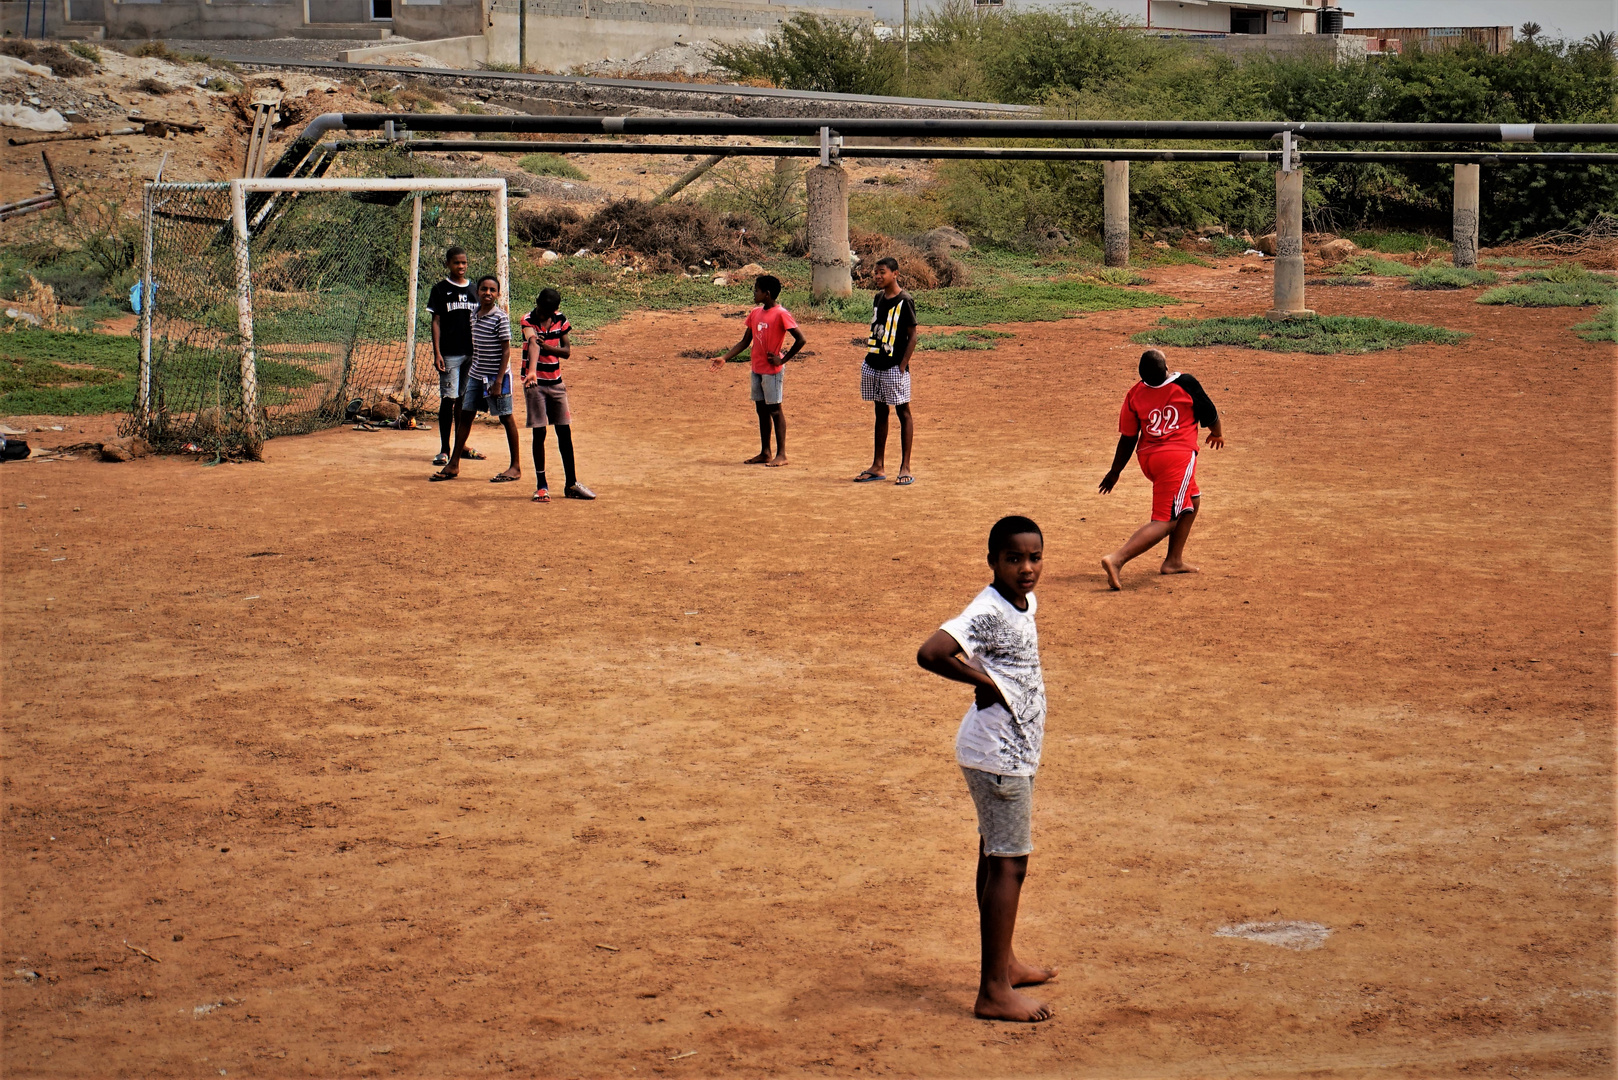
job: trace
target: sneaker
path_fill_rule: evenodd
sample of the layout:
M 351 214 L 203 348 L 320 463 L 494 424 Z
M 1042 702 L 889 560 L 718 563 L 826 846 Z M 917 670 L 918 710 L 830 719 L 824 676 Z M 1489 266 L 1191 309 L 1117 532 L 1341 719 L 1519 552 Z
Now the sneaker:
M 549 503 L 551 500 L 547 488 L 539 487 L 532 497 L 531 501 L 538 503 Z
M 432 464 L 436 466 L 446 466 L 449 462 L 449 454 L 441 452 L 432 459 Z
M 564 489 L 564 497 L 569 499 L 592 500 L 596 498 L 595 493 L 583 485 L 578 483 L 568 484 Z

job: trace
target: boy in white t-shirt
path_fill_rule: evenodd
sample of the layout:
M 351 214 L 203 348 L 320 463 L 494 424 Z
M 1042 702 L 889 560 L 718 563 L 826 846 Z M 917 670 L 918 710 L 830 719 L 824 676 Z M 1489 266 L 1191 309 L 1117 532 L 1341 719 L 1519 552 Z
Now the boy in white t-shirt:
M 988 561 L 995 579 L 957 617 L 947 622 L 922 645 L 916 660 L 925 670 L 974 687 L 976 700 L 966 713 L 956 738 L 956 754 L 977 810 L 980 836 L 977 883 L 982 949 L 981 981 L 973 1013 L 980 1018 L 1035 1022 L 1051 1017 L 1051 1007 L 1013 988 L 1050 981 L 1057 971 L 1021 963 L 1011 949 L 1018 904 L 1031 850 L 1031 802 L 1043 737 L 1046 703 L 1035 622 L 1037 602 L 1033 592 L 1042 571 L 1043 537 L 1036 523 L 1026 517 L 1010 516 L 995 523 L 988 538 Z

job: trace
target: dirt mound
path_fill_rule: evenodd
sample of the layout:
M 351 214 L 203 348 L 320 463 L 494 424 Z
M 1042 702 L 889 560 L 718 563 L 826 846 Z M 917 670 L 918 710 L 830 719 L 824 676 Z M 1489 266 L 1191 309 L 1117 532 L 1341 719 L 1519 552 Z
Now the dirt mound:
M 585 220 L 567 207 L 515 212 L 512 217 L 512 232 L 530 244 L 567 252 L 586 251 L 597 254 L 630 253 L 646 268 L 665 271 L 682 270 L 689 266 L 738 267 L 754 261 L 763 253 L 757 221 L 743 214 L 719 214 L 698 205 L 681 203 L 655 204 L 628 198 L 611 203 Z
M 906 289 L 930 289 L 947 286 L 969 284 L 970 274 L 965 266 L 952 258 L 946 245 L 936 244 L 925 251 L 908 242 L 880 233 L 850 228 L 850 245 L 859 258 L 853 269 L 853 277 L 856 287 L 875 288 L 873 273 L 877 262 L 884 257 L 894 258 L 898 262 L 901 282 Z
M 38 47 L 24 39 L 7 39 L 0 47 L 0 53 L 12 56 L 25 62 L 49 67 L 57 77 L 77 77 L 92 74 L 96 69 L 91 63 L 70 53 L 60 45 L 52 42 Z

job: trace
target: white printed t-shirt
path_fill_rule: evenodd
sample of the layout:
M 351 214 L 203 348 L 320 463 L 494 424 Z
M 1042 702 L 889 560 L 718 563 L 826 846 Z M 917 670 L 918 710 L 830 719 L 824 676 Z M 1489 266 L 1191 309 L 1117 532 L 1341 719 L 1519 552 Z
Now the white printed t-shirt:
M 941 626 L 959 643 L 969 665 L 990 676 L 1009 705 L 1010 711 L 998 703 L 980 711 L 974 702 L 966 712 L 956 738 L 956 758 L 961 766 L 997 775 L 1033 776 L 1038 767 L 1042 745 L 1046 702 L 1035 621 L 1037 599 L 1030 593 L 1027 611 L 1019 611 L 990 584 L 959 615 Z

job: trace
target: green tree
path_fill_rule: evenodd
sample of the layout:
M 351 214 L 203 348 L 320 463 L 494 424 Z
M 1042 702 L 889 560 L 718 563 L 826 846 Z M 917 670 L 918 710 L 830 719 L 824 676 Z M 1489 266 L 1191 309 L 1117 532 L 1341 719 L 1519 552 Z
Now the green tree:
M 806 12 L 794 16 L 763 43 L 717 44 L 709 51 L 713 61 L 736 79 L 764 79 L 777 87 L 825 92 L 886 95 L 898 92 L 904 64 L 899 44 L 879 39 L 870 24 L 825 18 Z

